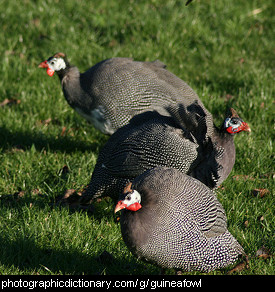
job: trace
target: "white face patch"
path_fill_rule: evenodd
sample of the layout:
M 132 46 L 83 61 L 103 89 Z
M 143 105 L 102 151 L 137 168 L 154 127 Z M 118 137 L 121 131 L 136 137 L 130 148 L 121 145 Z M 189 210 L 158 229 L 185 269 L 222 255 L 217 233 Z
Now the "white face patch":
M 231 119 L 230 118 L 226 118 L 224 122 L 224 128 L 228 128 L 229 126 L 230 121 Z
M 140 193 L 135 190 L 131 193 L 127 194 L 127 195 L 124 200 L 124 203 L 128 205 L 126 206 L 129 206 L 135 203 L 141 203 L 141 197 Z
M 47 62 L 47 63 L 50 68 L 51 69 L 55 71 L 61 71 L 59 70 L 64 69 L 66 68 L 66 64 L 63 58 L 53 58 L 48 61 Z
M 232 127 L 232 129 L 236 129 L 242 124 L 242 120 L 241 120 L 238 118 L 227 118 L 226 120 L 225 118 L 224 127 L 227 128 Z

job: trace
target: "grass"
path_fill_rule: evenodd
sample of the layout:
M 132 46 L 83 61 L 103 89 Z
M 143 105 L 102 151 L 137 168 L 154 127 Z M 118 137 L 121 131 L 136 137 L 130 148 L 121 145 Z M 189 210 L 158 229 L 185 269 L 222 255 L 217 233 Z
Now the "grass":
M 45 0 L 29 1 L 1 0 L 0 13 L 2 32 L 0 36 L 0 103 L 6 99 L 21 101 L 0 107 L 0 230 L 0 274 L 155 274 L 160 271 L 157 267 L 141 262 L 131 255 L 121 238 L 120 229 L 113 215 L 113 203 L 107 199 L 97 203 L 93 215 L 83 211 L 73 212 L 66 208 L 53 206 L 54 200 L 68 189 L 80 190 L 88 183 L 100 149 L 108 138 L 90 126 L 68 106 L 63 96 L 57 77 L 49 78 L 45 71 L 37 68 L 38 64 L 56 52 L 62 51 L 83 71 L 101 60 L 112 57 L 132 57 L 138 60 L 161 59 L 171 71 L 191 85 L 214 116 L 216 124 L 221 123 L 227 106 L 233 106 L 252 129 L 252 134 L 242 133 L 235 138 L 237 157 L 234 169 L 217 194 L 227 213 L 229 229 L 242 245 L 250 258 L 250 268 L 238 274 L 274 274 L 274 257 L 260 258 L 255 254 L 263 245 L 274 255 L 274 155 L 273 151 L 274 131 L 274 70 L 275 66 L 274 47 L 274 4 L 272 0 L 226 1 L 195 0 L 185 8 L 184 1 L 124 1 L 72 1 Z M 252 191 L 261 188 L 270 191 L 265 196 L 253 195 Z M 226 274 L 229 268 L 211 274 Z M 62 171 L 65 164 L 68 171 Z

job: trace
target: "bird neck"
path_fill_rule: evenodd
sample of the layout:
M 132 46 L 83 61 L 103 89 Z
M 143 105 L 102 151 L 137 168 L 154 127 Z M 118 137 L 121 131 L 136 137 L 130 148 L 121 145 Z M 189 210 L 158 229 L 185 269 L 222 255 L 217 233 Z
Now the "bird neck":
M 64 69 L 59 71 L 58 74 L 59 77 L 61 82 L 63 92 L 65 97 L 67 101 L 73 108 L 77 107 L 81 108 L 80 104 L 84 101 L 82 100 L 85 95 L 81 86 L 80 75 L 78 68 L 74 66 L 69 66 L 71 67 L 67 67 Z M 86 106 L 86 104 L 83 105 Z
M 217 162 L 221 165 L 221 169 L 219 171 L 220 182 L 226 179 L 230 173 L 234 165 L 235 161 L 235 153 L 234 136 L 226 132 L 224 128 L 220 128 L 219 130 L 216 129 L 214 133 L 213 138 L 212 140 L 215 146 L 215 150 L 217 151 Z
M 66 61 L 66 66 L 65 68 L 55 72 L 57 73 L 57 74 L 61 82 L 62 82 L 62 81 L 66 75 L 68 75 L 71 71 L 72 68 L 76 68 L 77 70 L 77 67 L 73 66 L 72 66 L 68 63 Z

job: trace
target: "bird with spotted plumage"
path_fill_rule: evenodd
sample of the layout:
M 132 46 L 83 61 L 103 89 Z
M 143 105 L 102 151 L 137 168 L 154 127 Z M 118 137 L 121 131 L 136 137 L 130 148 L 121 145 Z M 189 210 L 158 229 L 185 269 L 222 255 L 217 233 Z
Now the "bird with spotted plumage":
M 93 199 L 103 196 L 108 196 L 116 199 L 116 194 L 121 192 L 125 184 L 147 170 L 157 166 L 173 167 L 199 180 L 212 189 L 216 188 L 227 178 L 233 167 L 235 159 L 234 135 L 242 131 L 250 131 L 249 127 L 232 108 L 220 128 L 216 127 L 213 122 L 213 118 L 197 101 L 186 107 L 182 103 L 166 108 L 171 116 L 163 116 L 156 112 L 146 112 L 134 117 L 129 124 L 119 129 L 110 138 L 100 152 L 88 187 L 81 198 L 81 203 L 91 203 Z
M 213 191 L 197 180 L 173 168 L 157 167 L 147 171 L 134 179 L 124 190 L 119 197 L 115 210 L 116 213 L 121 210 L 120 223 L 123 240 L 134 255 L 141 259 L 155 264 L 163 268 L 173 268 L 177 270 L 209 272 L 218 269 L 224 268 L 233 263 L 241 256 L 246 256 L 243 248 L 228 230 L 225 211 Z
M 119 128 L 127 124 L 132 117 L 138 114 L 146 111 L 155 110 L 162 114 L 167 114 L 164 108 L 171 103 L 175 104 L 180 102 L 188 105 L 196 99 L 203 108 L 203 105 L 198 96 L 191 87 L 182 80 L 167 70 L 165 65 L 158 60 L 147 62 L 135 61 L 130 58 L 113 58 L 102 61 L 93 66 L 84 73 L 80 73 L 78 68 L 70 64 L 64 53 L 56 53 L 38 66 L 46 69 L 49 76 L 53 76 L 55 71 L 59 77 L 65 98 L 70 106 L 96 128 L 105 134 L 111 135 Z

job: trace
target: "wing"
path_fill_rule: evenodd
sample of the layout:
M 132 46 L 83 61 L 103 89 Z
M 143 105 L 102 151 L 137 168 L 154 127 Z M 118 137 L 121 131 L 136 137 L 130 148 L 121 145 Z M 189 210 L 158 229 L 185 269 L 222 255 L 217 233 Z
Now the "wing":
M 107 143 L 102 152 L 103 159 L 100 159 L 100 163 L 105 165 L 104 166 L 110 175 L 122 177 L 135 177 L 146 170 L 159 165 L 177 168 L 183 172 L 187 172 L 190 166 L 197 157 L 197 149 L 198 145 L 193 141 L 189 140 L 181 129 L 176 127 L 171 118 L 162 116 L 154 112 L 150 113 L 144 113 L 130 125 L 118 130 L 110 139 Z M 146 122 L 137 123 L 143 117 L 148 117 L 148 115 L 152 115 L 152 119 Z
M 201 182 L 192 178 L 187 181 L 185 188 L 186 191 L 183 199 L 186 206 L 189 206 L 189 210 L 192 214 L 200 229 L 206 237 L 214 237 L 224 233 L 227 231 L 227 222 L 226 215 L 224 209 L 218 200 L 214 192 L 212 191 Z

